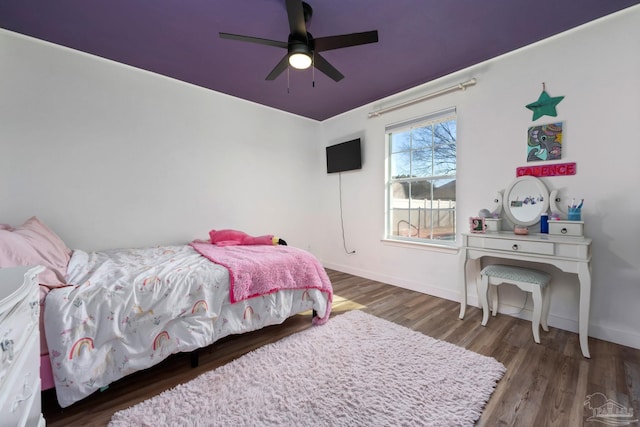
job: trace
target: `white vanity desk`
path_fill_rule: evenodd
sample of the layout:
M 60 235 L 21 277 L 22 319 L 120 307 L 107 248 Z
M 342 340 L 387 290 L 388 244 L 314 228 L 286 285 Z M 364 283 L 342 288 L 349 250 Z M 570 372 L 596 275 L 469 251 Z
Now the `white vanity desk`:
M 579 315 L 579 340 L 583 356 L 589 358 L 588 337 L 591 285 L 591 239 L 583 237 L 574 237 L 536 233 L 527 235 L 518 235 L 509 231 L 481 233 L 462 233 L 461 261 L 462 279 L 460 284 L 461 298 L 460 319 L 464 318 L 467 302 L 467 289 L 468 277 L 475 278 L 477 286 L 480 280 L 481 262 L 482 257 L 491 257 L 522 261 L 542 263 L 552 265 L 564 272 L 577 274 L 580 288 Z M 508 205 L 509 188 L 504 197 L 504 206 Z M 545 212 L 549 204 L 541 204 L 541 211 Z M 530 221 L 526 226 L 535 223 Z M 545 185 L 536 182 L 535 185 Z
M 579 334 L 581 350 L 584 357 L 590 358 L 588 347 L 588 331 L 591 284 L 591 239 L 582 237 L 551 236 L 547 234 L 534 234 L 523 236 L 504 231 L 497 233 L 475 234 L 463 234 L 462 263 L 463 279 L 461 285 L 461 298 L 460 319 L 464 318 L 467 302 L 467 291 L 468 275 L 479 283 L 481 267 L 481 258 L 486 256 L 491 257 L 542 263 L 553 265 L 565 272 L 577 274 L 580 286 L 579 319 Z

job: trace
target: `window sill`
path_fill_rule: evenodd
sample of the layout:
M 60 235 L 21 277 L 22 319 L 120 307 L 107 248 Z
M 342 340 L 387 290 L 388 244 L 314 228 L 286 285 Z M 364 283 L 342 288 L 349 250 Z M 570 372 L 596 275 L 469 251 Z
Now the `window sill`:
M 426 250 L 444 253 L 457 254 L 459 253 L 459 248 L 454 246 L 444 245 L 440 245 L 432 243 L 426 243 L 406 241 L 402 240 L 386 239 L 381 239 L 382 243 L 388 245 L 422 250 Z

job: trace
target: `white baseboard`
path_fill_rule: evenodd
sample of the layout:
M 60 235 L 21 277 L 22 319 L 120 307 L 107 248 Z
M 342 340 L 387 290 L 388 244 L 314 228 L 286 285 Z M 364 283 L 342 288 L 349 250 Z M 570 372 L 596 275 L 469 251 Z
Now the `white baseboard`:
M 625 331 L 592 323 L 589 324 L 589 330 L 588 335 L 591 337 L 637 349 L 640 349 L 640 334 L 629 331 Z M 548 325 L 553 327 L 571 332 L 578 333 L 578 323 L 577 319 L 572 319 L 550 313 L 548 319 Z M 499 313 L 508 315 L 526 320 L 531 321 L 533 314 L 531 309 L 514 306 L 500 303 L 498 309 Z M 468 295 L 468 304 L 480 308 L 480 304 L 477 296 Z
M 392 285 L 456 302 L 460 300 L 458 291 L 427 284 L 421 282 L 419 283 L 394 276 L 390 276 L 370 271 L 327 262 L 321 262 L 324 267 L 372 280 Z M 589 336 L 598 339 L 634 348 L 640 350 L 640 333 L 612 328 L 591 322 L 589 326 Z M 578 333 L 578 320 L 554 315 L 550 312 L 547 325 L 571 332 Z M 498 312 L 504 314 L 530 321 L 532 317 L 532 311 L 527 308 L 517 307 L 505 304 L 500 304 Z M 469 306 L 481 307 L 476 295 L 469 293 L 467 298 Z
M 457 291 L 453 291 L 450 289 L 441 288 L 436 286 L 429 286 L 429 284 L 412 282 L 395 276 L 390 276 L 347 266 L 324 262 L 320 262 L 324 267 L 342 272 L 392 285 L 438 297 L 453 301 L 459 301 L 459 295 Z

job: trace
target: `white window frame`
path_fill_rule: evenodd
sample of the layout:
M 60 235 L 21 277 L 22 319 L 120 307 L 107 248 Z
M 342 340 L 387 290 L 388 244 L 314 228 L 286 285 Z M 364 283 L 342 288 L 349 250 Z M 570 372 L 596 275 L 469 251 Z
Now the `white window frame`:
M 454 199 L 453 204 L 453 208 L 450 207 L 452 217 L 453 233 L 450 239 L 443 239 L 433 238 L 433 223 L 430 224 L 430 234 L 431 238 L 427 238 L 393 235 L 393 208 L 391 205 L 393 198 L 393 184 L 399 182 L 415 182 L 428 180 L 445 179 L 453 178 L 455 180 L 457 175 L 440 176 L 436 175 L 403 178 L 397 179 L 392 178 L 392 152 L 391 135 L 417 128 L 431 126 L 444 122 L 452 120 L 456 120 L 456 135 L 455 139 L 456 149 L 456 166 L 457 164 L 457 150 L 458 146 L 457 135 L 457 122 L 456 107 L 451 107 L 446 109 L 404 121 L 385 125 L 385 143 L 386 147 L 385 166 L 385 240 L 395 242 L 422 244 L 450 247 L 455 247 L 457 235 L 456 222 L 456 203 Z M 429 209 L 433 212 L 433 203 Z M 431 214 L 430 218 L 434 218 Z

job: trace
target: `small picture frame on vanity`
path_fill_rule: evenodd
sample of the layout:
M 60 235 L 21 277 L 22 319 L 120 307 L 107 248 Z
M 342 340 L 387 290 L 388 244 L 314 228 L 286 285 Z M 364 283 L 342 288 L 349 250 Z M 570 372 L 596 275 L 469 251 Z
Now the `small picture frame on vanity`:
M 470 228 L 470 232 L 473 233 L 485 233 L 486 229 L 486 227 L 485 218 L 481 217 L 471 217 L 469 218 Z

